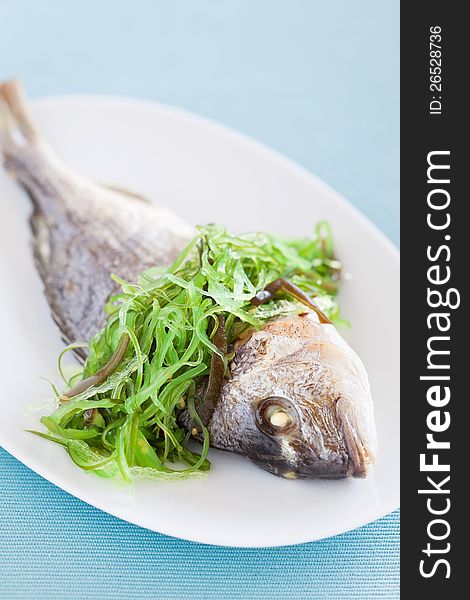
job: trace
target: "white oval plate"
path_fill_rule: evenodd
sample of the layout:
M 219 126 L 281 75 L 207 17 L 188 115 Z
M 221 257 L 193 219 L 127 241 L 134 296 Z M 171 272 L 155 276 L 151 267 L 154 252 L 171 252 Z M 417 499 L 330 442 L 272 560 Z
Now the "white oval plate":
M 362 215 L 320 180 L 280 155 L 239 134 L 191 114 L 149 102 L 103 97 L 60 97 L 33 101 L 33 114 L 47 139 L 68 164 L 99 181 L 112 182 L 133 189 L 179 213 L 191 223 L 221 222 L 234 231 L 263 230 L 286 235 L 310 234 L 318 219 L 326 219 L 332 224 L 338 255 L 353 278 L 344 282 L 341 296 L 342 314 L 352 322 L 352 329 L 345 334 L 368 368 L 375 405 L 380 449 L 375 474 L 368 480 L 318 481 L 288 481 L 267 474 L 243 458 L 221 452 L 211 451 L 212 469 L 206 479 L 168 483 L 139 481 L 130 489 L 85 473 L 75 467 L 61 448 L 23 431 L 27 428 L 37 428 L 41 411 L 30 409 L 51 394 L 42 376 L 58 382 L 56 361 L 63 344 L 52 320 L 32 258 L 27 218 L 31 210 L 28 199 L 6 175 L 0 171 L 0 235 L 2 339 L 0 365 L 2 385 L 0 443 L 11 454 L 57 486 L 104 511 L 151 530 L 198 542 L 247 547 L 273 546 L 311 541 L 350 530 L 386 514 L 399 506 L 399 262 L 397 249 Z

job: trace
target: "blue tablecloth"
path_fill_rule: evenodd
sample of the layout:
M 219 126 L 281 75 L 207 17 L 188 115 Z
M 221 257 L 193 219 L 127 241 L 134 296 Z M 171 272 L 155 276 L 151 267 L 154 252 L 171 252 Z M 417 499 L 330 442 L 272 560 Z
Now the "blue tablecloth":
M 128 95 L 158 100 L 192 110 L 240 130 L 285 153 L 327 181 L 363 210 L 396 244 L 398 240 L 398 146 L 399 140 L 398 1 L 302 0 L 183 0 L 177 2 L 114 0 L 67 2 L 56 0 L 0 2 L 0 79 L 15 75 L 23 78 L 31 95 L 83 92 Z M 222 549 L 184 542 L 155 534 L 117 520 L 73 498 L 49 484 L 0 449 L 0 599 L 165 598 L 301 598 L 344 599 L 398 598 L 399 520 L 398 512 L 350 533 L 319 542 L 287 548 L 263 550 Z

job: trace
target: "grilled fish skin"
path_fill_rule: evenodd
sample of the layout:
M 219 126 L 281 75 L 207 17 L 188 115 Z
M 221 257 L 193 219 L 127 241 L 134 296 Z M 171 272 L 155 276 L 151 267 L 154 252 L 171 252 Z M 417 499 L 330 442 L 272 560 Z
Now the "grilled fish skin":
M 276 320 L 239 343 L 230 366 L 232 377 L 224 383 L 219 401 L 208 424 L 211 446 L 245 456 L 266 471 L 288 479 L 366 477 L 374 463 L 377 444 L 371 395 L 366 372 L 361 361 L 331 324 L 320 323 L 315 312 Z M 141 272 L 155 265 L 168 265 L 193 235 L 192 228 L 171 212 L 144 201 L 135 195 L 100 185 L 70 170 L 56 157 L 37 132 L 25 109 L 21 91 L 17 82 L 0 83 L 0 156 L 6 168 L 27 192 L 33 203 L 32 226 L 35 259 L 53 315 L 66 342 L 87 341 L 100 329 L 105 318 L 104 304 L 118 288 L 109 275 L 113 273 L 134 282 Z M 181 416 L 187 427 L 191 426 L 187 413 Z

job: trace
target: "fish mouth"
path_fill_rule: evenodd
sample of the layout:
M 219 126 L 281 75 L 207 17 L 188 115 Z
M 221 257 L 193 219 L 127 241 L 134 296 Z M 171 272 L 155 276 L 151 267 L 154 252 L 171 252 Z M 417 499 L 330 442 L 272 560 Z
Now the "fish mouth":
M 240 453 L 248 458 L 258 467 L 274 475 L 287 479 L 340 479 L 352 476 L 357 477 L 359 472 L 355 459 L 351 460 L 349 453 L 344 447 L 332 452 L 328 458 L 321 458 L 314 448 L 301 443 L 298 439 L 288 436 L 275 439 L 266 437 L 264 442 L 259 441 L 256 447 L 244 448 Z
M 333 413 L 336 417 L 338 441 L 334 445 L 330 444 L 328 452 L 302 439 L 297 429 L 290 434 L 276 435 L 268 431 L 264 431 L 262 436 L 249 436 L 240 453 L 248 458 L 260 468 L 277 476 L 289 479 L 339 479 L 351 477 L 365 479 L 373 462 L 373 453 L 366 442 L 362 438 L 352 409 L 353 405 L 347 398 L 339 397 L 334 404 Z
M 351 476 L 349 462 L 346 456 L 344 459 L 339 458 L 337 461 L 327 461 L 319 459 L 313 455 L 309 456 L 308 460 L 298 460 L 295 463 L 284 459 L 282 456 L 276 457 L 271 456 L 267 457 L 260 454 L 248 457 L 258 467 L 275 475 L 289 480 L 298 479 L 310 480 L 319 479 L 342 479 Z

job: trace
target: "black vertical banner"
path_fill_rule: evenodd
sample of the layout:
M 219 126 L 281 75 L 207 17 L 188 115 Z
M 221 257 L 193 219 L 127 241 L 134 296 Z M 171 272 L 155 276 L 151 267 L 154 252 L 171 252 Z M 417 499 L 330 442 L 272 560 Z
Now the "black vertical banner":
M 464 3 L 431 0 L 423 3 L 402 2 L 401 9 L 401 309 L 402 368 L 401 399 L 402 423 L 401 438 L 402 502 L 401 551 L 402 597 L 407 598 L 459 598 L 468 594 L 465 590 L 467 553 L 462 549 L 469 531 L 470 507 L 465 491 L 470 485 L 470 470 L 468 465 L 470 384 L 470 315 L 466 309 L 470 274 L 470 195 L 463 182 L 470 172 L 467 147 L 469 138 L 468 112 L 468 24 L 463 14 Z

